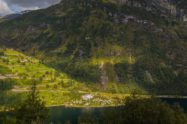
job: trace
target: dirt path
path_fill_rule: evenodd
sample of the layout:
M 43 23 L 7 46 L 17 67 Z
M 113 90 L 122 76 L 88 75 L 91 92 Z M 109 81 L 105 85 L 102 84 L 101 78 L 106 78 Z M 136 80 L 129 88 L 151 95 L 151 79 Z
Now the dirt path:
M 2 75 L 0 75 L 0 79 L 3 80 L 3 79 L 7 79 L 7 77 Z
M 3 75 L 0 74 L 0 78 L 1 80 L 8 79 L 18 79 L 19 77 L 13 74 L 9 74 Z

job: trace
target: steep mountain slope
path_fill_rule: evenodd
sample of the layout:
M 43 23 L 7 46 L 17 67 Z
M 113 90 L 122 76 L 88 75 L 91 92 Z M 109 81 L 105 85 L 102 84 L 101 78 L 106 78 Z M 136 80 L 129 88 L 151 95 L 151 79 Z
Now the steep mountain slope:
M 74 79 L 86 83 L 100 83 L 103 90 L 107 89 L 109 83 L 120 83 L 124 84 L 135 83 L 139 86 L 150 92 L 155 92 L 158 94 L 179 94 L 186 95 L 187 81 L 187 72 L 186 68 L 187 58 L 187 24 L 181 20 L 184 16 L 186 2 L 181 0 L 177 2 L 173 1 L 157 0 L 129 0 L 115 1 L 117 0 L 61 0 L 63 1 L 59 4 L 46 9 L 30 12 L 22 16 L 12 20 L 6 21 L 0 24 L 0 43 L 10 47 L 13 47 L 29 55 L 39 58 L 41 62 L 47 65 L 67 74 Z
M 117 105 L 122 104 L 124 98 L 127 94 L 131 87 L 135 89 L 135 86 L 125 85 L 129 88 L 125 88 L 123 84 L 114 84 L 106 89 L 105 92 L 100 92 L 103 91 L 99 89 L 97 84 L 89 85 L 83 84 L 85 83 L 78 82 L 69 77 L 65 74 L 57 71 L 44 65 L 40 61 L 35 58 L 27 56 L 17 51 L 0 46 L 0 104 L 0 112 L 3 107 L 13 106 L 13 105 L 17 104 L 26 97 L 27 92 L 31 89 L 33 82 L 37 84 L 37 88 L 40 96 L 42 100 L 46 102 L 47 106 L 61 105 L 74 106 L 100 106 Z M 86 99 L 88 95 L 94 98 L 88 100 Z M 118 92 L 114 89 L 118 87 Z M 114 87 L 111 86 L 116 86 Z M 125 95 L 124 93 L 125 90 Z

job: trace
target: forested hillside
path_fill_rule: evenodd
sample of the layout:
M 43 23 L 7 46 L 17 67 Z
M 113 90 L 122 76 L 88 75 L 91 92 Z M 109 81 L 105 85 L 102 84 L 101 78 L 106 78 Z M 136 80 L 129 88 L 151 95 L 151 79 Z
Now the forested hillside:
M 38 57 L 43 65 L 44 64 L 66 74 L 74 80 L 87 84 L 100 84 L 102 90 L 106 90 L 109 84 L 135 84 L 145 90 L 152 93 L 161 94 L 187 95 L 187 24 L 185 21 L 186 9 L 187 5 L 186 0 L 171 1 L 159 0 L 62 0 L 60 3 L 49 8 L 30 12 L 16 18 L 0 22 L 0 44 L 13 48 L 30 56 Z

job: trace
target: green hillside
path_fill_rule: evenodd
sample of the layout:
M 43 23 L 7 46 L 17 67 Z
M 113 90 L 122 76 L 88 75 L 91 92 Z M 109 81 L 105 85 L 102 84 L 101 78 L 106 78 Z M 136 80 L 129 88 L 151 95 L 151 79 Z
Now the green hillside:
M 8 47 L 10 47 L 29 56 L 35 57 L 42 65 L 68 77 L 73 81 L 70 88 L 76 87 L 73 91 L 80 89 L 86 89 L 92 92 L 98 91 L 104 93 L 128 93 L 135 89 L 139 89 L 151 93 L 171 95 L 187 95 L 187 72 L 186 68 L 187 58 L 187 26 L 186 22 L 178 21 L 175 16 L 167 12 L 163 6 L 155 6 L 138 0 L 138 4 L 134 3 L 130 4 L 123 4 L 110 0 L 62 0 L 61 3 L 46 9 L 34 11 L 30 12 L 12 20 L 3 21 L 0 25 L 0 43 Z M 26 85 L 28 80 L 33 76 L 39 79 L 44 74 L 39 72 L 43 69 L 34 67 L 28 70 L 28 75 L 25 76 L 21 84 Z M 19 66 L 20 73 L 24 73 Z M 53 76 L 58 79 L 58 76 Z M 150 10 L 146 9 L 148 6 Z
M 57 105 L 78 106 L 105 106 L 118 105 L 122 104 L 122 100 L 132 92 L 135 88 L 142 93 L 146 93 L 142 88 L 138 86 L 134 83 L 124 84 L 119 84 L 109 83 L 107 88 L 103 91 L 99 84 L 93 84 L 85 82 L 79 82 L 70 77 L 66 74 L 55 70 L 42 64 L 40 60 L 25 55 L 19 52 L 12 49 L 5 48 L 1 48 L 1 53 L 4 53 L 0 57 L 0 94 L 1 92 L 0 99 L 1 99 L 0 104 L 0 112 L 2 106 L 15 105 L 22 101 L 30 90 L 34 82 L 37 84 L 37 89 L 41 97 L 46 103 L 49 106 Z M 86 96 L 89 95 L 93 97 L 90 101 L 83 98 Z

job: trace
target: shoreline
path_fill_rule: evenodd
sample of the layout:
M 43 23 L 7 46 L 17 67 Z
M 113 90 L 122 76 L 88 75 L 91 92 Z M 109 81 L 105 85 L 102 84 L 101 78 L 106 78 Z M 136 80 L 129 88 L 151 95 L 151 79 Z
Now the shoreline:
M 87 106 L 80 106 L 74 105 L 76 106 L 70 106 L 62 104 L 58 104 L 60 105 L 50 105 L 45 107 L 49 108 L 58 107 L 71 108 L 104 108 L 117 107 L 123 106 L 123 104 L 119 105 L 113 105 L 99 106 L 93 106 L 95 105 Z
M 153 97 L 160 98 L 167 98 L 180 99 L 187 99 L 187 96 L 183 96 L 171 95 L 157 95 Z
M 72 106 L 65 104 L 58 104 L 54 105 L 46 105 L 46 107 L 50 109 L 50 108 L 61 107 L 68 108 L 83 109 L 83 108 L 88 109 L 107 108 L 117 107 L 124 106 L 124 104 L 112 105 L 103 105 L 105 106 L 99 105 L 93 105 L 87 106 L 81 105 L 83 106 L 79 105 L 70 105 Z M 187 96 L 183 96 L 169 95 L 156 95 L 158 96 L 153 96 L 153 97 L 161 99 L 187 99 Z M 152 97 L 152 95 L 136 95 L 144 98 Z M 0 111 L 1 112 L 2 112 L 1 108 Z M 8 112 L 7 110 L 6 112 Z
M 87 106 L 76 105 L 68 106 L 70 105 L 60 104 L 58 105 L 47 105 L 47 108 L 59 107 L 72 108 L 103 108 L 118 107 L 122 106 L 125 104 L 113 105 L 107 105 L 104 106 L 100 105 L 102 106 L 97 105 L 99 106 L 95 105 Z M 154 96 L 153 97 L 161 99 L 187 99 L 187 96 L 183 96 L 169 95 L 156 95 L 158 96 Z M 153 95 L 138 95 L 136 96 L 145 97 L 146 98 L 147 96 L 147 98 L 152 96 Z

